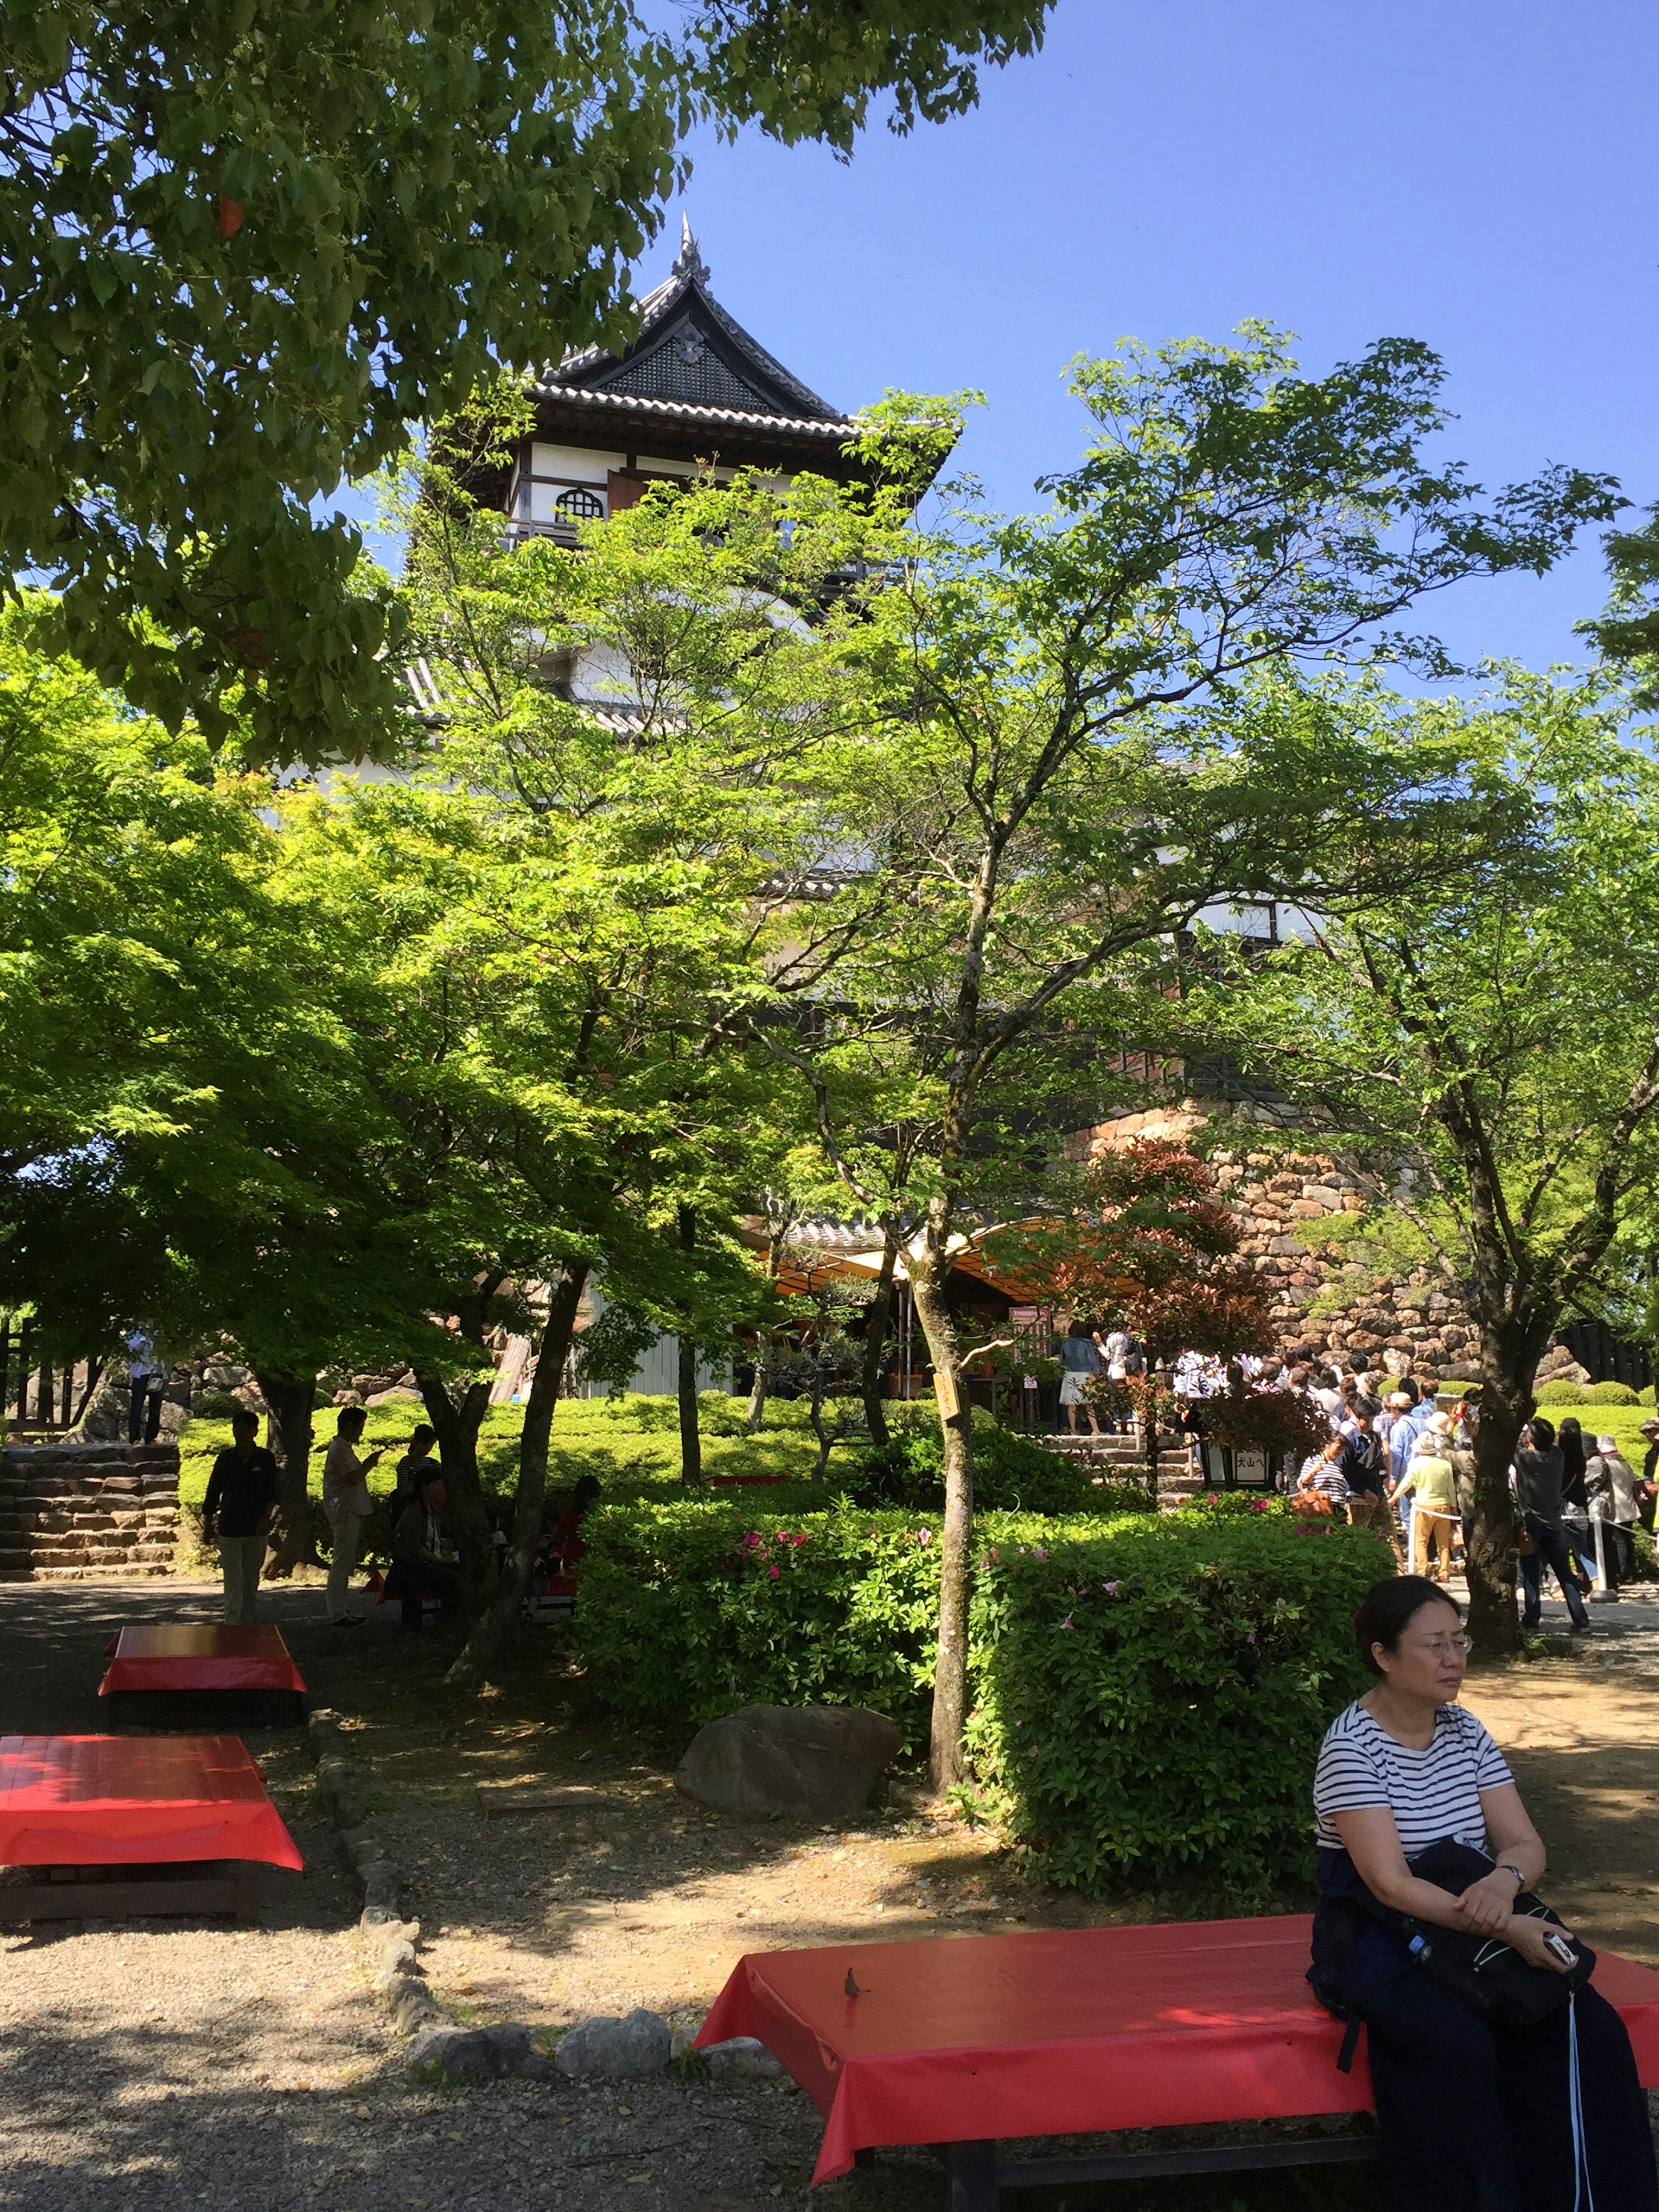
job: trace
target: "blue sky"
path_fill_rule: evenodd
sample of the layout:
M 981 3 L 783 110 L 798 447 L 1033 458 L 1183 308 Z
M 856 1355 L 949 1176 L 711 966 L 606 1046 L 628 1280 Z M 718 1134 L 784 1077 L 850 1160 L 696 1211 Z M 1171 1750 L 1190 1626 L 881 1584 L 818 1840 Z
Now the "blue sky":
M 874 129 L 847 167 L 816 149 L 699 143 L 686 203 L 722 302 L 795 372 L 839 404 L 858 405 L 885 388 L 983 388 L 991 404 L 974 420 L 962 456 L 1002 506 L 1032 505 L 1032 479 L 1075 457 L 1085 424 L 1060 375 L 1071 355 L 1109 349 L 1119 337 L 1224 336 L 1249 315 L 1293 329 L 1304 366 L 1317 372 L 1383 334 L 1419 337 L 1445 358 L 1454 451 L 1492 486 L 1557 459 L 1613 471 L 1639 501 L 1659 497 L 1652 434 L 1659 268 L 1659 143 L 1651 104 L 1659 74 L 1659 12 L 1630 0 L 1439 0 L 1358 10 L 1297 0 L 1174 0 L 1137 7 L 1060 0 L 1042 56 L 988 77 L 976 114 L 902 139 Z M 1437 599 L 1426 620 L 1463 659 L 1505 653 L 1539 665 L 1580 653 L 1571 624 L 1604 596 L 1594 544 L 1547 578 L 1468 584 Z M 664 273 L 674 246 L 666 234 L 641 270 L 641 288 Z

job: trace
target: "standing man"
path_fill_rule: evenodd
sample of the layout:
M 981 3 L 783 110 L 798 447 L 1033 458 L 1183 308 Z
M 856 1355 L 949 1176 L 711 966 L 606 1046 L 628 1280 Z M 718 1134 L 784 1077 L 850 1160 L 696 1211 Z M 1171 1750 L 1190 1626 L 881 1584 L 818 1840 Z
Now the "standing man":
M 362 1528 L 374 1507 L 365 1477 L 383 1455 L 380 1447 L 360 1459 L 356 1450 L 366 1421 L 366 1412 L 360 1407 L 347 1407 L 338 1415 L 336 1437 L 327 1449 L 323 1474 L 323 1503 L 332 1532 L 332 1550 L 327 1583 L 327 1616 L 331 1625 L 362 1626 L 366 1616 L 348 1609 L 350 1577 L 358 1560 Z
M 207 1489 L 203 1516 L 205 1540 L 219 1544 L 224 1595 L 223 1619 L 228 1625 L 252 1625 L 256 1620 L 256 1601 L 271 1522 L 278 1499 L 278 1474 L 272 1452 L 257 1443 L 258 1416 L 246 1408 L 232 1416 L 233 1444 L 217 1454 Z
M 1587 1610 L 1573 1575 L 1562 1517 L 1563 1460 L 1553 1424 L 1536 1414 L 1522 1432 L 1514 1455 L 1514 1492 L 1532 1547 L 1518 1560 L 1522 1591 L 1522 1627 L 1527 1633 L 1536 1633 L 1540 1625 L 1544 1569 L 1548 1566 L 1554 1573 L 1568 1607 L 1571 1633 L 1586 1633 L 1589 1626 Z
M 129 1443 L 154 1443 L 159 1433 L 166 1369 L 158 1358 L 149 1332 L 137 1327 L 125 1338 L 131 1388 L 129 1422 Z

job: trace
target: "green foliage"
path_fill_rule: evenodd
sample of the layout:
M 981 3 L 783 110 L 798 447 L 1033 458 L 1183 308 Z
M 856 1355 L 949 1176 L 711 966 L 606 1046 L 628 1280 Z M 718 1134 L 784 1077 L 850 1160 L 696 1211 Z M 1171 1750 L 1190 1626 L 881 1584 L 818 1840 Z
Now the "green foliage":
M 974 1480 L 976 1512 L 1007 1511 L 1045 1515 L 1145 1510 L 1145 1492 L 1124 1482 L 1096 1487 L 1090 1462 L 1048 1449 L 1016 1432 L 1000 1427 L 981 1407 L 974 1409 Z M 865 1452 L 850 1466 L 836 1471 L 833 1486 L 862 1506 L 889 1505 L 938 1512 L 944 1504 L 944 1455 L 936 1421 L 891 1421 L 895 1432 L 888 1445 Z
M 400 606 L 390 582 L 356 569 L 360 536 L 341 514 L 313 516 L 310 501 L 372 471 L 404 444 L 410 422 L 437 420 L 508 363 L 532 372 L 569 345 L 629 335 L 627 274 L 684 176 L 684 138 L 701 118 L 849 147 L 872 93 L 894 92 L 900 122 L 959 112 L 976 98 L 975 61 L 994 64 L 1036 46 L 1049 0 L 774 9 L 767 0 L 720 0 L 667 33 L 650 29 L 626 0 L 404 0 L 347 9 L 318 0 L 130 7 L 72 0 L 0 14 L 7 128 L 0 141 L 0 389 L 9 438 L 0 489 L 0 565 L 47 574 L 62 592 L 52 639 L 174 727 L 191 709 L 217 743 L 237 719 L 263 757 L 383 757 L 400 741 Z
M 1635 1406 L 1641 1402 L 1640 1394 L 1636 1389 L 1615 1381 L 1609 1380 L 1590 1383 L 1583 1388 L 1583 1402 L 1601 1406 Z
M 1637 1403 L 1651 1410 L 1656 1405 L 1656 1389 L 1654 1384 L 1650 1383 L 1643 1388 L 1637 1395 Z
M 786 1513 L 774 1492 L 745 1498 L 595 1508 L 587 1517 L 576 1636 L 591 1682 L 605 1700 L 628 1714 L 695 1727 L 746 1704 L 854 1703 L 890 1714 L 913 1748 L 924 1739 L 938 1603 L 938 1522 L 921 1516 L 849 1509 Z
M 1334 1526 L 1304 1530 L 1272 1515 L 1243 1518 L 1218 1499 L 1215 1507 L 1139 1524 L 1120 1521 L 1091 1534 L 1068 1524 L 1042 1547 L 988 1547 L 975 1589 L 974 1671 L 979 1700 L 968 1732 L 972 1764 L 991 1802 L 1052 1880 L 1085 1887 L 1211 1878 L 1249 1894 L 1279 1876 L 1307 1876 L 1311 1857 L 1310 1781 L 1320 1736 L 1335 1711 L 1367 1684 L 1355 1651 L 1350 1620 L 1367 1587 L 1394 1568 L 1387 1546 L 1370 1532 Z
M 235 1413 L 242 1410 L 241 1401 L 232 1392 L 210 1389 L 200 1394 L 196 1400 L 191 1411 L 193 1419 L 230 1420 Z
M 1540 1385 L 1534 1395 L 1539 1406 L 1578 1406 L 1589 1401 L 1584 1386 L 1565 1380 L 1553 1380 Z

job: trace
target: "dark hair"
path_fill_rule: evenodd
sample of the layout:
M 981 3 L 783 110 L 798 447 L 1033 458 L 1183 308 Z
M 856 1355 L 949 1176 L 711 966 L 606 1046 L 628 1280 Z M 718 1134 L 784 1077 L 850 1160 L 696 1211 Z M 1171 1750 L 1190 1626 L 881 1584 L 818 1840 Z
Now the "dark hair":
M 360 1428 L 367 1422 L 367 1409 L 361 1406 L 348 1406 L 341 1408 L 337 1421 L 337 1433 L 343 1433 L 349 1425 Z
M 1413 1406 L 1419 1401 L 1421 1394 L 1416 1382 L 1408 1374 L 1395 1377 L 1395 1393 L 1406 1395 Z
M 1068 1334 L 1071 1338 L 1091 1339 L 1093 1332 L 1091 1323 L 1082 1318 L 1073 1319 L 1070 1326 Z
M 1352 1620 L 1360 1659 L 1370 1673 L 1380 1677 L 1382 1671 L 1373 1656 L 1372 1646 L 1376 1644 L 1391 1653 L 1397 1651 L 1401 1635 L 1411 1619 L 1426 1603 L 1437 1602 L 1449 1606 L 1461 1623 L 1462 1611 L 1442 1586 L 1423 1577 L 1411 1575 L 1391 1577 L 1371 1586 Z
M 430 1473 L 424 1474 L 417 1486 L 417 1494 L 423 1495 L 425 1491 L 434 1484 L 444 1485 L 445 1478 L 441 1467 L 434 1463 Z
M 1355 1411 L 1359 1415 L 1374 1419 L 1383 1411 L 1382 1401 L 1376 1396 L 1361 1395 L 1355 1399 Z
M 422 1443 L 434 1443 L 437 1439 L 435 1429 L 427 1424 L 416 1424 L 410 1433 L 410 1446 L 411 1450 Z
M 1556 1432 L 1553 1425 L 1547 1417 L 1534 1416 L 1529 1424 L 1534 1443 L 1537 1448 L 1547 1450 L 1554 1447 L 1556 1441 Z
M 251 1427 L 257 1432 L 259 1417 L 257 1412 L 245 1407 L 234 1413 L 230 1419 L 234 1434 Z
M 598 1478 L 591 1474 L 586 1474 L 579 1479 L 573 1490 L 570 1506 L 579 1513 L 601 1494 L 601 1483 Z

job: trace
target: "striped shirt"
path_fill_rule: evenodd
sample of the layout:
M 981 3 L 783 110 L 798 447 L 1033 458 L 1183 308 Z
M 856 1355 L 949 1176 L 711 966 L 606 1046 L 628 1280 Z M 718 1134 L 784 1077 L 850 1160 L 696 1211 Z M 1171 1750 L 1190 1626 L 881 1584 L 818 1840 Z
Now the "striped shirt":
M 1479 1792 L 1513 1783 L 1513 1778 L 1494 1741 L 1474 1714 L 1455 1704 L 1438 1708 L 1431 1743 L 1420 1750 L 1401 1745 L 1358 1702 L 1334 1720 L 1322 1743 L 1315 1778 L 1314 1800 L 1320 1848 L 1341 1849 L 1332 1814 L 1353 1810 L 1386 1808 L 1393 1813 L 1404 1852 L 1408 1857 L 1449 1837 L 1485 1850 L 1486 1831 Z

